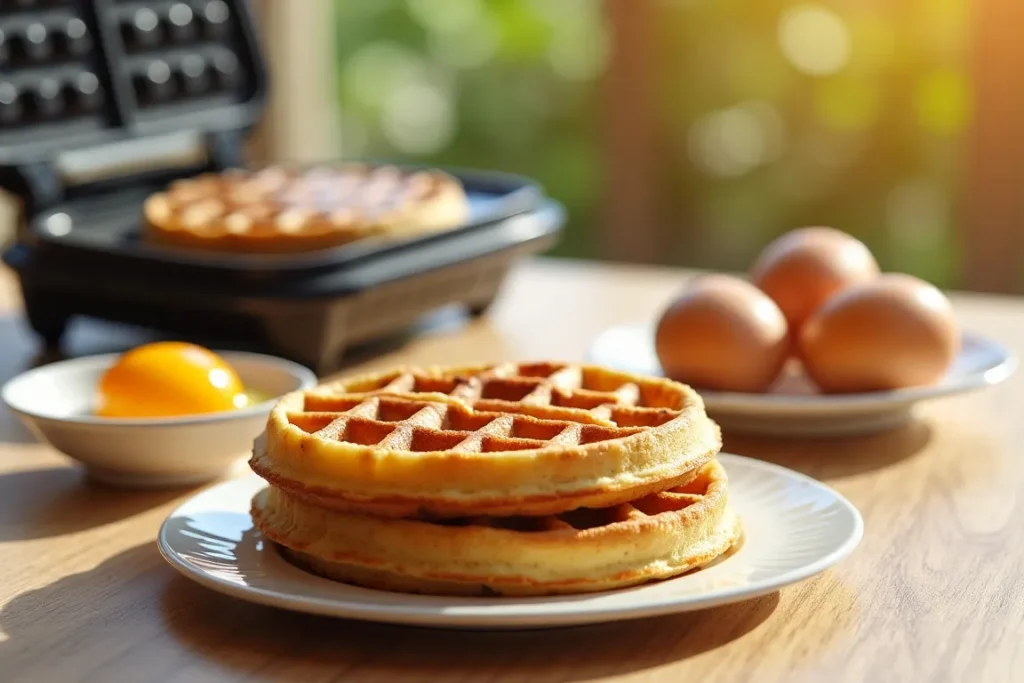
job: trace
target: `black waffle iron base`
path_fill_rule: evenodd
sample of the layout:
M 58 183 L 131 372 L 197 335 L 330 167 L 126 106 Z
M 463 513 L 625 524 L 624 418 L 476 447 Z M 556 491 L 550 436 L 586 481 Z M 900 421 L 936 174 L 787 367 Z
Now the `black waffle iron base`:
M 326 254 L 305 256 L 307 264 L 292 259 L 288 268 L 260 266 L 261 258 L 193 262 L 149 255 L 140 247 L 123 252 L 86 246 L 101 241 L 96 234 L 111 229 L 111 223 L 75 228 L 86 235 L 77 241 L 39 239 L 56 215 L 62 227 L 73 210 L 58 210 L 45 213 L 32 233 L 37 237 L 11 247 L 3 258 L 19 275 L 29 323 L 48 347 L 58 346 L 71 318 L 81 316 L 140 325 L 183 338 L 262 349 L 301 362 L 324 374 L 336 369 L 344 358 L 344 350 L 410 329 L 428 313 L 453 304 L 465 306 L 472 315 L 484 311 L 496 295 L 510 267 L 522 256 L 543 250 L 555 242 L 564 220 L 562 206 L 547 199 L 520 213 L 387 248 L 366 249 L 357 245 L 332 251 L 350 254 L 343 258 L 325 259 Z
M 245 0 L 132 0 L 80 0 L 74 3 L 0 2 L 0 187 L 20 198 L 26 217 L 15 244 L 3 257 L 19 276 L 30 323 L 48 345 L 58 344 L 71 317 L 86 316 L 146 326 L 182 338 L 222 340 L 263 347 L 326 372 L 333 368 L 346 348 L 410 327 L 424 314 L 447 304 L 463 304 L 476 313 L 486 308 L 514 260 L 553 244 L 563 222 L 562 210 L 528 180 L 497 174 L 451 172 L 463 182 L 472 212 L 462 227 L 402 242 L 376 243 L 367 240 L 307 254 L 261 256 L 174 250 L 139 239 L 143 200 L 176 178 L 241 166 L 245 138 L 261 116 L 269 85 L 256 25 Z

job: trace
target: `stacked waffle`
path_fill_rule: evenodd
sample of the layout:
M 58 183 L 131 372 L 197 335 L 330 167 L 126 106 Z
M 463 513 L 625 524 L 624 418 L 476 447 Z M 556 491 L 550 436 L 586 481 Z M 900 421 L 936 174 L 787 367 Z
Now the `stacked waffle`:
M 180 180 L 148 198 L 143 207 L 147 239 L 163 244 L 204 250 L 270 253 L 306 252 L 336 246 L 367 238 L 405 237 L 453 228 L 465 223 L 469 214 L 467 197 L 457 178 L 435 170 L 407 171 L 388 165 L 373 167 L 356 164 L 303 170 L 274 167 L 254 171 L 234 170 Z
M 285 396 L 272 412 L 249 465 L 270 484 L 253 498 L 252 513 L 256 526 L 295 563 L 330 579 L 386 590 L 461 595 L 531 595 L 596 591 L 670 577 L 706 564 L 733 547 L 741 526 L 729 505 L 725 471 L 715 458 L 721 445 L 719 428 L 707 417 L 701 397 L 683 384 L 587 366 L 550 363 L 528 363 L 456 368 L 404 369 L 352 379 Z

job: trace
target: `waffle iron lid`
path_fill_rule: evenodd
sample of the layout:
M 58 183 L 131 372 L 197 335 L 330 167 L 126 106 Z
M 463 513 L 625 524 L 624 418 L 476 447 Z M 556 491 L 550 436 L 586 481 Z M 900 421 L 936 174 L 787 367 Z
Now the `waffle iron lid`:
M 0 4 L 0 186 L 22 198 L 29 215 L 63 198 L 65 188 L 172 168 L 236 164 L 243 134 L 260 118 L 266 98 L 267 73 L 249 3 L 244 0 L 21 0 Z

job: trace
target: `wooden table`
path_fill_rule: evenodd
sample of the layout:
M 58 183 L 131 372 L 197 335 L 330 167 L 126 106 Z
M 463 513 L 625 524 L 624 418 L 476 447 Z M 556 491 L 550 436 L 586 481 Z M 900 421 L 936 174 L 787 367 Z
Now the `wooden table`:
M 0 681 L 62 682 L 233 681 L 559 681 L 966 681 L 1024 681 L 1024 414 L 1021 410 L 1024 376 L 1019 375 L 993 390 L 929 404 L 914 425 L 883 435 L 839 441 L 785 442 L 726 437 L 726 449 L 782 463 L 828 482 L 850 498 L 864 513 L 867 534 L 856 552 L 832 571 L 766 598 L 693 614 L 557 631 L 506 633 L 443 632 L 316 618 L 252 605 L 210 592 L 177 575 L 159 557 L 153 538 L 166 513 L 192 492 L 125 493 L 92 486 L 61 456 L 37 442 L 8 414 L 0 412 Z M 402 361 L 443 363 L 526 358 L 580 358 L 593 336 L 609 324 L 653 316 L 684 279 L 678 271 L 541 262 L 519 268 L 489 318 L 476 322 L 449 321 L 403 347 L 361 364 L 360 369 Z M 1024 355 L 1024 300 L 960 295 L 955 299 L 964 326 L 992 335 Z M 19 316 L 17 293 L 9 274 L 0 272 L 0 377 L 7 379 L 33 361 L 35 344 Z M 97 324 L 81 324 L 72 333 L 72 353 L 105 351 L 140 341 L 125 332 Z

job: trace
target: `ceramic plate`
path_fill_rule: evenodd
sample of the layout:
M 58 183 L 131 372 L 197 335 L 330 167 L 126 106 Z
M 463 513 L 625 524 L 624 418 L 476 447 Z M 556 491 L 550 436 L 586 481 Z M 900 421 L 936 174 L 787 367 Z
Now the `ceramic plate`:
M 318 577 L 287 563 L 253 526 L 248 512 L 250 497 L 266 483 L 255 477 L 234 480 L 203 491 L 172 512 L 159 531 L 159 548 L 165 559 L 182 574 L 214 590 L 260 604 L 330 616 L 448 628 L 544 628 L 638 618 L 701 609 L 765 595 L 819 573 L 849 554 L 857 545 L 864 529 L 861 516 L 851 503 L 826 486 L 810 478 L 778 466 L 738 456 L 722 454 L 721 459 L 729 474 L 731 499 L 743 521 L 745 539 L 735 552 L 712 566 L 678 578 L 634 588 L 580 596 L 528 598 L 461 598 L 413 595 L 357 588 Z
M 1009 351 L 991 339 L 968 333 L 963 336 L 960 353 L 944 379 L 934 386 L 891 391 L 840 395 L 823 395 L 816 391 L 797 369 L 789 368 L 771 390 L 763 394 L 751 394 L 700 390 L 709 414 L 727 431 L 794 436 L 839 436 L 871 433 L 898 426 L 911 419 L 913 406 L 924 400 L 963 393 L 999 383 L 1011 375 L 1017 366 L 1017 360 Z M 590 362 L 643 374 L 662 375 L 653 344 L 653 327 L 637 324 L 609 328 L 596 339 L 587 357 Z

